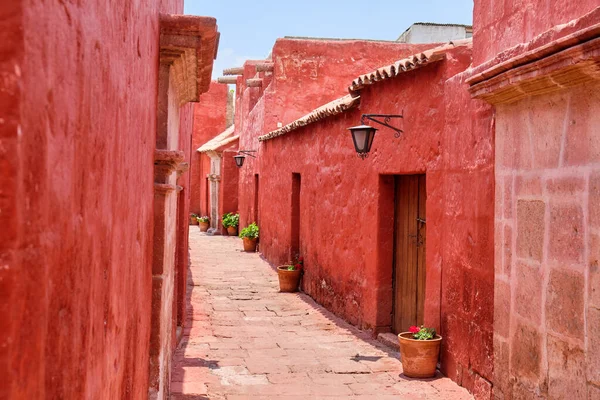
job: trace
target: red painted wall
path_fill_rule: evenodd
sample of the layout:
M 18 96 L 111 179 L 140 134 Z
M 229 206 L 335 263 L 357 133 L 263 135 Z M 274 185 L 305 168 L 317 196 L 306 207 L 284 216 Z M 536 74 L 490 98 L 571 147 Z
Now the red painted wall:
M 569 65 L 577 60 L 563 48 L 558 52 L 556 39 L 571 35 L 570 47 L 578 46 L 576 54 L 597 53 L 597 27 L 600 20 L 599 1 L 587 0 L 575 2 L 528 1 L 526 8 L 519 2 L 506 2 L 506 9 L 491 7 L 488 1 L 475 2 L 475 59 L 477 64 L 476 73 L 527 52 L 530 76 L 518 76 L 519 68 L 512 68 L 493 78 L 497 84 L 488 93 L 496 117 L 495 168 L 496 193 L 495 234 L 494 395 L 498 398 L 600 399 L 600 341 L 596 332 L 600 326 L 600 298 L 597 294 L 600 253 L 600 171 L 600 134 L 597 127 L 600 123 L 600 82 L 593 74 L 575 73 L 587 69 L 587 62 Z M 511 101 L 501 100 L 500 92 L 511 90 L 522 92 L 521 98 Z M 580 35 L 596 26 L 596 38 Z M 559 63 L 550 61 L 552 57 L 561 57 L 561 53 L 569 55 Z M 553 56 L 541 52 L 542 45 L 553 50 Z
M 219 218 L 222 218 L 223 215 L 227 213 L 238 213 L 238 182 L 239 170 L 235 163 L 234 157 L 237 153 L 237 148 L 235 149 L 226 150 L 222 152 L 221 179 L 219 189 Z M 217 228 L 222 228 L 221 222 L 219 223 Z M 221 231 L 226 232 L 226 228 Z
M 549 56 L 540 51 L 544 46 L 560 57 L 555 41 L 568 35 L 576 38 L 568 46 L 577 46 L 582 42 L 592 43 L 590 35 L 584 39 L 579 35 L 600 21 L 600 8 L 597 0 L 558 2 L 536 0 L 508 2 L 477 0 L 474 9 L 474 61 L 476 73 L 511 59 L 512 68 L 494 78 L 496 85 L 488 95 L 494 107 L 496 129 L 495 148 L 495 227 L 494 396 L 505 399 L 544 398 L 599 399 L 600 344 L 596 333 L 600 324 L 599 299 L 594 288 L 598 286 L 599 238 L 600 171 L 598 167 L 600 135 L 597 128 L 600 103 L 598 80 L 589 75 L 586 82 L 573 72 L 578 66 L 561 69 L 575 58 L 570 56 L 560 65 L 551 62 Z M 531 70 L 520 89 L 516 89 L 519 68 L 514 67 L 515 58 L 525 53 Z M 500 100 L 500 92 L 511 89 L 524 94 L 519 100 Z M 560 83 L 540 91 L 541 82 L 557 82 L 548 74 L 561 75 Z M 578 49 L 577 53 L 591 52 L 591 44 L 588 49 Z M 541 58 L 536 69 L 533 63 Z
M 189 255 L 188 239 L 189 229 L 190 200 L 192 188 L 191 185 L 191 172 L 189 169 L 179 176 L 177 183 L 181 188 L 178 197 L 176 246 L 175 263 L 175 286 L 174 290 L 173 335 L 172 347 L 176 348 L 178 343 L 177 336 L 178 332 L 177 328 L 180 327 L 179 334 L 181 334 L 185 326 L 186 304 L 185 306 L 186 292 L 186 286 Z M 195 103 L 189 103 L 180 108 L 179 139 L 179 144 L 178 149 L 185 153 L 185 162 L 191 165 L 191 159 L 196 152 L 192 146 L 193 142 L 192 134 Z
M 477 0 L 474 2 L 473 19 L 473 61 L 476 66 L 494 58 L 498 54 L 514 46 L 531 41 L 537 36 L 561 24 L 565 24 L 586 14 L 599 6 L 598 0 L 565 1 L 561 2 L 545 0 L 521 0 L 517 1 Z
M 363 89 L 360 107 L 299 129 L 259 145 L 259 158 L 252 164 L 260 174 L 260 208 L 269 212 L 261 212 L 261 252 L 271 263 L 278 264 L 290 259 L 291 233 L 292 173 L 301 173 L 300 216 L 300 247 L 306 266 L 303 284 L 305 292 L 332 311 L 361 328 L 385 331 L 390 329 L 392 305 L 393 199 L 393 178 L 389 175 L 427 173 L 427 271 L 425 323 L 437 327 L 445 338 L 442 353 L 442 371 L 483 399 L 491 396 L 494 268 L 493 263 L 493 133 L 491 109 L 482 102 L 471 100 L 462 75 L 454 76 L 468 67 L 471 61 L 469 48 L 451 50 L 446 60 Z M 394 138 L 393 131 L 383 128 L 377 134 L 371 155 L 364 161 L 356 156 L 346 127 L 358 125 L 361 113 L 402 113 L 406 116 L 401 124 L 405 132 L 401 138 Z M 253 187 L 246 178 L 240 186 L 241 220 L 252 220 Z M 246 123 L 255 125 L 258 119 L 250 115 Z
M 150 321 L 153 200 L 153 154 L 155 145 L 158 42 L 158 14 L 182 12 L 182 0 L 145 1 L 134 6 L 126 2 L 88 1 L 84 3 L 16 0 L 1 3 L 0 70 L 11 91 L 0 94 L 2 167 L 0 191 L 0 252 L 2 260 L 1 290 L 11 310 L 2 305 L 3 337 L 2 364 L 4 381 L 0 391 L 0 397 L 14 399 L 146 398 L 148 391 L 148 348 Z
M 250 61 L 246 63 L 243 77 L 238 78 L 236 105 L 236 130 L 241 133 L 239 149 L 260 149 L 257 137 L 277 128 L 279 122 L 285 125 L 324 104 L 346 94 L 348 86 L 356 76 L 433 46 L 433 44 L 423 45 L 413 45 L 394 42 L 385 42 L 350 40 L 277 39 L 272 51 L 272 61 L 274 65 L 272 76 L 266 80 L 263 88 L 246 88 L 245 81 L 249 78 L 254 78 L 255 70 L 252 66 L 257 61 Z M 239 207 L 242 227 L 253 221 L 245 216 L 254 216 L 254 175 L 261 172 L 257 169 L 256 160 L 248 157 L 244 166 L 240 170 Z M 285 157 L 295 157 L 294 153 L 288 153 Z
M 190 211 L 200 215 L 209 215 L 209 211 L 207 207 L 207 197 L 208 197 L 206 181 L 206 175 L 210 173 L 210 157 L 195 151 L 199 147 L 226 129 L 226 113 L 228 97 L 228 86 L 211 81 L 210 90 L 200 96 L 200 101 L 194 105 L 192 151 L 190 167 L 191 172 L 191 196 Z
M 600 393 L 595 384 L 600 377 L 600 341 L 597 337 L 597 330 L 600 325 L 599 265 L 600 259 L 600 146 L 600 83 L 593 84 L 524 99 L 515 103 L 497 106 L 496 221 L 496 263 L 495 360 L 496 394 L 509 398 L 529 398 L 537 394 L 542 398 L 596 399 Z M 523 121 L 529 121 L 527 130 L 519 129 Z

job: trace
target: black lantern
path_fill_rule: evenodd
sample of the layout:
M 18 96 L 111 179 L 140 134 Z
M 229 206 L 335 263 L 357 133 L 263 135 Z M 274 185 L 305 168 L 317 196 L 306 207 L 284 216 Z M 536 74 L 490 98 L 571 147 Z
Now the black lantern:
M 251 153 L 256 153 L 256 150 L 239 150 L 237 155 L 234 156 L 235 162 L 238 168 L 242 167 L 244 163 L 246 156 L 251 156 L 249 157 L 257 158 Z
M 361 125 L 348 128 L 351 132 L 356 152 L 360 158 L 364 159 L 367 157 L 372 145 L 375 133 L 377 129 L 365 124 L 367 120 L 369 120 L 387 127 L 395 131 L 395 137 L 398 138 L 403 132 L 402 130 L 391 125 L 389 123 L 392 118 L 403 118 L 403 115 L 383 114 L 363 114 L 361 117 Z M 383 120 L 377 119 L 379 118 L 383 118 Z
M 357 126 L 348 128 L 351 132 L 352 137 L 355 149 L 359 156 L 363 159 L 367 157 L 372 145 L 375 133 L 376 133 L 377 129 L 367 125 L 361 125 Z
M 246 157 L 243 155 L 236 155 L 235 157 L 234 155 L 235 162 L 238 168 L 242 167 L 244 163 Z

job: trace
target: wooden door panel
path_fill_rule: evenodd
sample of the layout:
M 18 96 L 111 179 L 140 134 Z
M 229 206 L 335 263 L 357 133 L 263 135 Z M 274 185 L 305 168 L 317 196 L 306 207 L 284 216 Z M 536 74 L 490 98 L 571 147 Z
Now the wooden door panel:
M 426 223 L 422 221 L 426 221 L 426 194 L 425 175 L 420 175 L 418 179 L 418 213 L 417 226 L 419 241 L 419 245 L 417 249 L 417 312 L 416 319 L 417 325 L 422 325 L 424 321 L 425 284 L 426 282 L 425 270 L 426 272 Z
M 423 320 L 424 301 L 425 273 L 424 224 L 419 220 L 425 220 L 425 175 L 419 175 L 397 176 L 395 193 L 396 199 L 395 222 L 394 273 L 394 293 L 392 327 L 394 332 L 406 331 L 411 325 L 422 324 Z

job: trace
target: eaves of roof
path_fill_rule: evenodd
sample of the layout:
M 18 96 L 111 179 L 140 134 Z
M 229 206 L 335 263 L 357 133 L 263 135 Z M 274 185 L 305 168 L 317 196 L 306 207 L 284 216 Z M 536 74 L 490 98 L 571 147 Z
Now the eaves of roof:
M 406 58 L 399 60 L 392 64 L 381 67 L 369 73 L 361 75 L 352 81 L 348 89 L 352 95 L 358 95 L 358 92 L 366 86 L 374 84 L 381 81 L 393 78 L 403 73 L 420 68 L 434 62 L 442 60 L 446 57 L 446 53 L 453 48 L 463 46 L 470 46 L 472 43 L 472 39 L 465 39 L 454 41 L 444 45 L 412 55 Z
M 328 117 L 342 113 L 349 109 L 354 107 L 359 103 L 360 97 L 352 97 L 351 95 L 347 95 L 332 101 L 314 110 L 300 118 L 276 130 L 272 131 L 265 135 L 258 137 L 259 141 L 265 141 L 283 135 L 300 127 L 310 124 Z
M 235 129 L 235 125 L 232 125 L 224 131 L 211 139 L 198 148 L 196 151 L 200 152 L 215 151 L 224 145 L 232 142 L 240 136 L 234 136 Z
M 399 60 L 392 64 L 381 67 L 369 73 L 361 75 L 353 80 L 348 89 L 350 94 L 323 105 L 298 119 L 278 129 L 259 137 L 259 141 L 266 141 L 286 134 L 294 130 L 321 120 L 344 112 L 358 105 L 360 101 L 360 91 L 365 87 L 400 75 L 405 72 L 417 69 L 437 61 L 443 60 L 446 56 L 446 53 L 453 48 L 472 45 L 472 39 L 464 39 L 451 42 Z

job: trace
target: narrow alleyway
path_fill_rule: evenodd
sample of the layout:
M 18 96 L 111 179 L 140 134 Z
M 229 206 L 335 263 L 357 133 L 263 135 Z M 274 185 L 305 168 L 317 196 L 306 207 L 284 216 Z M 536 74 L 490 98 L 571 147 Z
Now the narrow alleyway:
M 278 292 L 277 273 L 258 255 L 241 252 L 241 241 L 237 238 L 203 235 L 196 226 L 190 228 L 191 268 L 188 284 L 188 326 L 174 359 L 171 385 L 172 399 L 348 399 L 472 399 L 468 392 L 445 377 L 428 380 L 412 380 L 401 375 L 402 368 L 396 353 L 374 341 L 367 335 L 344 322 L 302 294 L 284 294 Z

